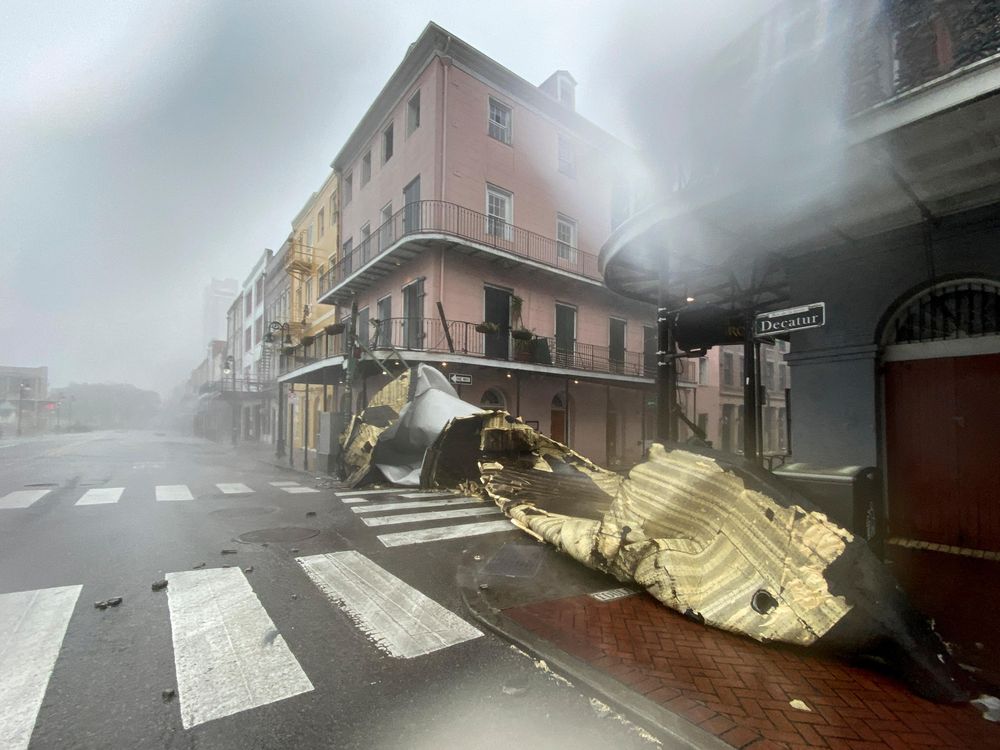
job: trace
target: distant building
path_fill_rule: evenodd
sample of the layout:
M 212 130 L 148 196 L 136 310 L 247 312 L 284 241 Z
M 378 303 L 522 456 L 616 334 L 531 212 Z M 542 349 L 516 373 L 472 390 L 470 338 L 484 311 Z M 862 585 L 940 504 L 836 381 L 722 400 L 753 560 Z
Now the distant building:
M 207 342 L 226 338 L 226 312 L 239 292 L 239 282 L 235 279 L 213 279 L 205 288 L 203 294 L 203 319 L 202 342 Z
M 45 431 L 55 424 L 56 419 L 55 414 L 58 404 L 48 398 L 48 382 L 47 367 L 32 367 L 0 366 L 0 431 L 5 437 L 17 434 L 19 422 L 21 434 L 31 434 Z

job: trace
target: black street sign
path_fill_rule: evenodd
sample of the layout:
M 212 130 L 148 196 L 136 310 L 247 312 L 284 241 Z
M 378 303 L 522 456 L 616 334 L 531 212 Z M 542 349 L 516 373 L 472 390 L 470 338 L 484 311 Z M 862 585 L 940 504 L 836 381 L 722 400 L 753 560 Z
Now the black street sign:
M 823 326 L 825 322 L 825 303 L 820 302 L 803 306 L 759 314 L 755 317 L 755 336 L 774 336 L 796 331 Z
M 467 385 L 472 383 L 472 377 L 471 375 L 456 373 L 452 373 L 449 375 L 449 379 L 454 385 L 467 384 Z

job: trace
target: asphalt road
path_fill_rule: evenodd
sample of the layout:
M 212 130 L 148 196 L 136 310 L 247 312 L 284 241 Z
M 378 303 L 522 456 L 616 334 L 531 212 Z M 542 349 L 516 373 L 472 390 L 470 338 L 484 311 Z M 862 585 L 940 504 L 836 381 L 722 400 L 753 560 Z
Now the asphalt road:
M 356 495 L 259 462 L 228 447 L 184 437 L 144 432 L 105 432 L 0 442 L 0 748 L 407 748 L 651 748 L 656 742 L 617 718 L 596 710 L 583 690 L 557 678 L 503 640 L 477 626 L 463 605 L 455 574 L 462 561 L 474 555 L 492 555 L 509 540 L 524 541 L 516 529 L 417 543 L 410 532 L 504 520 L 476 503 L 426 505 L 444 496 Z M 122 604 L 98 610 L 94 602 L 121 595 Z M 416 517 L 453 511 L 476 511 L 479 515 Z M 153 592 L 151 583 L 167 578 L 168 588 Z

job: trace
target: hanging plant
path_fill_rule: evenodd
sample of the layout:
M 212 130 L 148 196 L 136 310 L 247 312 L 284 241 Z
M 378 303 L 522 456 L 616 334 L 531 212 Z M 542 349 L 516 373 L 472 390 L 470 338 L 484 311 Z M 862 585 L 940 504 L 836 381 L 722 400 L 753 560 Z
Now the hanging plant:
M 499 333 L 500 329 L 499 325 L 497 323 L 485 321 L 475 326 L 475 330 L 480 333 L 487 334 L 495 334 Z

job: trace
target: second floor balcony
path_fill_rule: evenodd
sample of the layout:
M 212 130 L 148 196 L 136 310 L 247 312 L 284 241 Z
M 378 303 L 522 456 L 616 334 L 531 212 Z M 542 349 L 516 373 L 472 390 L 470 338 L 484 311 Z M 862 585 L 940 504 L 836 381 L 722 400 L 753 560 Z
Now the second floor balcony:
M 358 339 L 377 355 L 396 349 L 406 358 L 408 353 L 461 356 L 482 359 L 484 365 L 506 362 L 521 362 L 544 367 L 573 370 L 589 373 L 641 378 L 655 378 L 655 357 L 649 354 L 590 344 L 553 336 L 526 335 L 512 330 L 482 331 L 482 324 L 463 321 L 448 321 L 447 326 L 438 318 L 395 318 L 387 320 L 370 322 L 368 331 L 359 331 Z M 283 374 L 320 361 L 325 358 L 348 355 L 346 332 L 333 335 L 317 337 L 303 346 L 287 348 L 284 353 L 282 370 Z
M 429 200 L 408 203 L 357 245 L 344 248 L 340 257 L 321 278 L 319 303 L 347 303 L 354 294 L 363 290 L 400 264 L 439 242 L 446 242 L 457 251 L 472 254 L 484 253 L 508 261 L 515 266 L 527 266 L 577 278 L 596 285 L 602 285 L 597 256 L 566 243 L 524 229 L 495 216 L 490 216 L 453 203 Z

